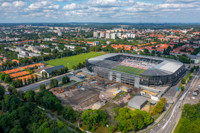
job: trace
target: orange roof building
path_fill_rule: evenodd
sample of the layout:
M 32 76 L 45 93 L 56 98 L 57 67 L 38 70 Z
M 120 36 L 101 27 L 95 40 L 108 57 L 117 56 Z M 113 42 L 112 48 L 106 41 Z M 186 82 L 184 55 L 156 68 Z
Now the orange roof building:
M 2 73 L 8 74 L 15 73 L 21 71 L 19 68 L 17 68 L 13 69 L 0 72 Z
M 14 62 L 20 63 L 20 61 L 15 59 L 11 60 Z
M 25 71 L 20 72 L 11 74 L 10 73 L 10 77 L 13 78 L 19 77 L 29 74 L 29 72 Z

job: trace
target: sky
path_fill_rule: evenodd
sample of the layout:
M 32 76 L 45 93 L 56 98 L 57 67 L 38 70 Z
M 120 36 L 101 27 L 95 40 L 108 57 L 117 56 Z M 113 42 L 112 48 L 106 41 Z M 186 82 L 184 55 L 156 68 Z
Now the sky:
M 57 22 L 55 23 L 64 22 L 91 22 L 110 23 L 108 22 L 117 23 L 121 22 L 136 23 L 200 23 L 200 0 L 19 0 L 0 0 L 0 23 L 10 23 L 47 22 Z

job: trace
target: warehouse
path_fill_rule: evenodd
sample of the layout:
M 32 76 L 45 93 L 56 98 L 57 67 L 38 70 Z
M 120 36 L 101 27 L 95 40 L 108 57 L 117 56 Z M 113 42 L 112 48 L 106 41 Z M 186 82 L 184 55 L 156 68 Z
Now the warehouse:
M 41 75 L 44 71 L 45 72 L 47 73 L 47 77 L 51 77 L 50 76 L 52 72 L 53 71 L 57 70 L 57 71 L 61 69 L 62 69 L 66 68 L 62 65 L 57 66 L 53 67 L 52 67 L 44 69 L 45 70 L 40 71 Z
M 133 97 L 128 103 L 128 106 L 132 108 L 138 109 L 142 109 L 147 103 L 148 102 L 147 99 L 141 96 L 137 96 Z

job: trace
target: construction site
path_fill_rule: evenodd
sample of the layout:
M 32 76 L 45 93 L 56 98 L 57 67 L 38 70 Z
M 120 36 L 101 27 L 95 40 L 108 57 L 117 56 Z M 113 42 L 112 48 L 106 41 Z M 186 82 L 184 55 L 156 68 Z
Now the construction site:
M 64 106 L 70 104 L 75 110 L 79 110 L 79 111 L 87 109 L 98 109 L 102 107 L 108 103 L 113 103 L 119 106 L 124 106 L 132 97 L 137 95 L 140 94 L 141 90 L 130 85 L 128 85 L 120 83 L 110 81 L 97 76 L 92 75 L 81 72 L 74 74 L 74 76 L 84 79 L 83 80 L 83 82 L 79 82 L 73 85 L 71 85 L 63 87 L 59 87 L 51 89 L 50 91 L 59 98 Z

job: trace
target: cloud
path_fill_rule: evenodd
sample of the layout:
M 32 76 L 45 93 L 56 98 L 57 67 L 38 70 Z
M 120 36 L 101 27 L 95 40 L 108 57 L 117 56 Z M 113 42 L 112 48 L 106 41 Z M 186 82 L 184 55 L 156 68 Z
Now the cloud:
M 26 5 L 26 2 L 20 1 L 14 1 L 13 3 L 15 7 L 22 7 Z
M 9 19 L 13 18 L 16 20 L 24 21 L 27 20 L 36 20 L 39 22 L 44 20 L 53 22 L 62 21 L 62 22 L 73 21 L 73 22 L 78 21 L 110 22 L 139 22 L 137 21 L 146 22 L 150 22 L 159 21 L 163 22 L 168 21 L 193 21 L 195 20 L 200 21 L 200 16 L 199 12 L 200 8 L 200 0 L 159 0 L 159 2 L 154 0 L 144 0 L 146 1 L 132 0 L 0 0 L 0 22 L 9 20 Z M 6 20 L 1 18 L 8 18 Z M 193 15 L 197 15 L 194 18 Z M 191 17 L 193 19 L 187 19 Z M 7 17 L 9 14 L 9 18 Z
M 39 1 L 41 2 L 36 2 L 29 5 L 29 7 L 25 10 L 31 10 L 46 9 L 59 9 L 60 6 L 57 4 L 55 4 L 49 1 Z
M 74 3 L 70 3 L 72 4 L 68 4 L 63 7 L 64 10 L 74 10 L 87 9 L 87 6 Z
M 1 7 L 10 7 L 11 5 L 11 3 L 7 2 L 3 2 L 1 5 Z

